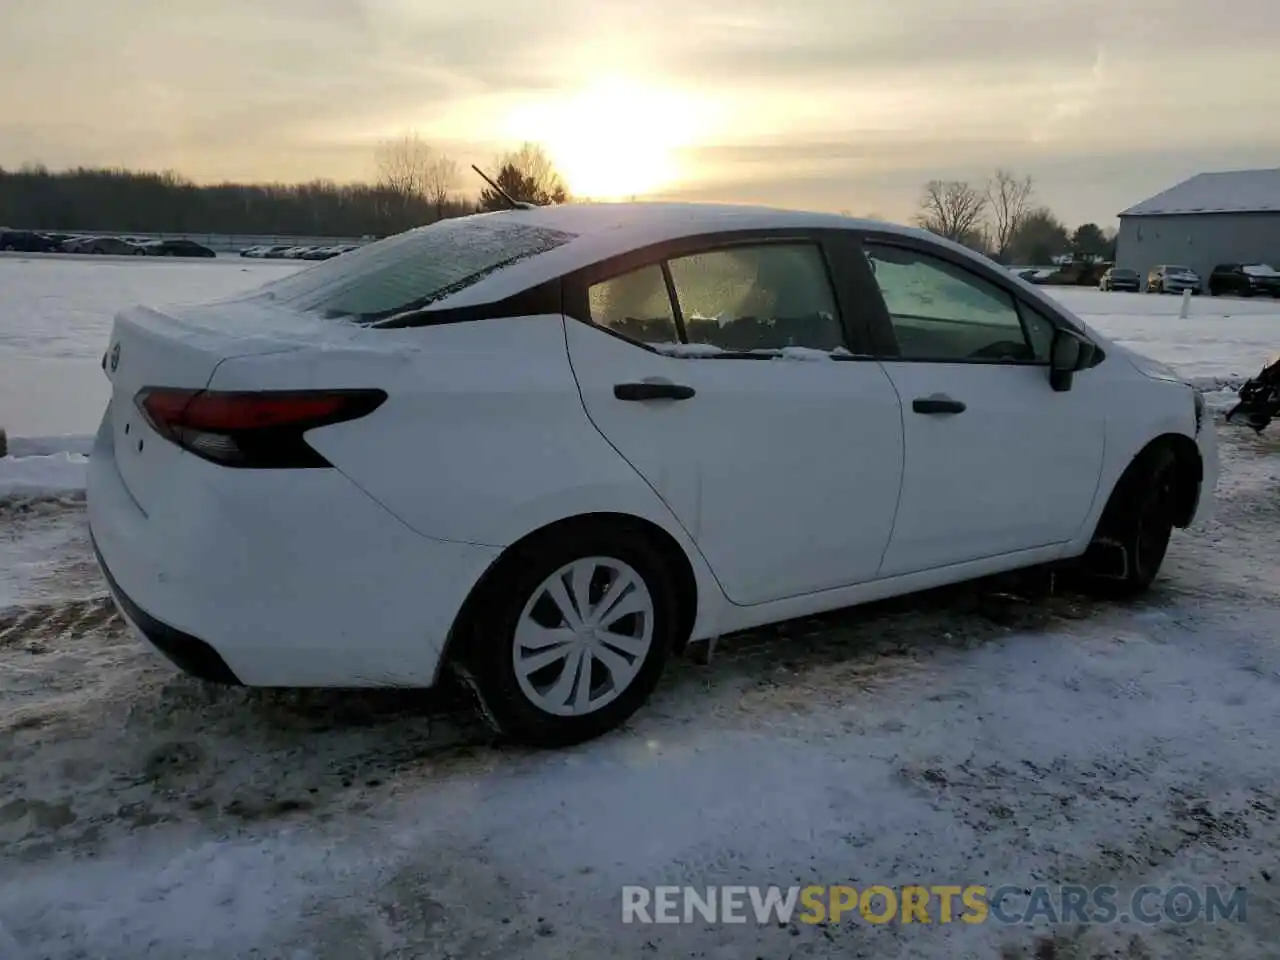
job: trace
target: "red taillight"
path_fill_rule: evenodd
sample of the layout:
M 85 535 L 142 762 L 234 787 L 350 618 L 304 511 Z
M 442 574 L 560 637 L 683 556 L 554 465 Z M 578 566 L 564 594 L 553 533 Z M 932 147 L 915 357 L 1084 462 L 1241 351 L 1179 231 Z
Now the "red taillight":
M 277 469 L 330 466 L 329 462 L 304 442 L 303 434 L 311 429 L 359 418 L 373 411 L 388 398 L 382 390 L 286 391 L 223 392 L 152 387 L 139 391 L 135 402 L 153 428 L 172 442 L 205 459 L 228 466 Z

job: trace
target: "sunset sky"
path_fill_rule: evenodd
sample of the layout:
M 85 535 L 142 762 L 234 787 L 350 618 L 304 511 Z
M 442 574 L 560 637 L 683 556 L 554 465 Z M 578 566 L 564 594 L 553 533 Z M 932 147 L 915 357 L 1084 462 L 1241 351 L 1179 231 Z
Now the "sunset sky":
M 1069 222 L 1111 222 L 1119 210 L 1201 170 L 1280 166 L 1280 21 L 1271 0 L 792 0 L 610 2 L 606 0 L 139 0 L 0 0 L 0 164 L 110 165 L 177 170 L 197 180 L 371 179 L 375 143 L 412 129 L 466 166 L 530 138 L 546 144 L 576 193 L 744 201 L 910 217 L 922 182 L 931 178 L 983 178 L 998 164 L 1036 177 L 1039 196 Z

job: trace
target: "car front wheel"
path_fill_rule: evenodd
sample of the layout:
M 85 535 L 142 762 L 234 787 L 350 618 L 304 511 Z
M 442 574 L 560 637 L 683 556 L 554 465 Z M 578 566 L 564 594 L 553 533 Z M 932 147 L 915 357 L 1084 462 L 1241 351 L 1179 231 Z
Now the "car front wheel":
M 503 569 L 485 589 L 470 624 L 454 641 L 457 648 L 452 664 L 477 698 L 487 720 L 503 737 L 537 746 L 565 746 L 594 738 L 623 723 L 645 702 L 659 680 L 679 622 L 677 594 L 661 557 L 643 536 L 600 530 L 575 530 L 559 537 L 542 539 L 505 560 Z
M 1134 596 L 1148 589 L 1154 581 L 1163 563 L 1172 534 L 1178 481 L 1176 458 L 1167 447 L 1155 447 L 1147 452 L 1125 472 L 1104 509 L 1093 542 L 1082 563 L 1086 586 L 1099 595 L 1116 598 Z

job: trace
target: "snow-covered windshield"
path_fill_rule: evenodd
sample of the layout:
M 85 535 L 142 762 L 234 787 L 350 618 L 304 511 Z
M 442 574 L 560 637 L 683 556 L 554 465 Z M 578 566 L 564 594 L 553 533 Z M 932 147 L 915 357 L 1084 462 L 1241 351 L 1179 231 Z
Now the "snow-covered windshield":
M 1243 266 L 1243 272 L 1249 275 L 1256 276 L 1280 276 L 1280 272 L 1277 271 L 1270 266 L 1265 264 L 1253 264 Z
M 1166 272 L 1170 274 L 1189 274 L 1193 272 L 1188 267 L 1175 265 L 1174 265 L 1166 266 Z
M 303 311 L 320 313 L 327 318 L 371 323 L 434 303 L 477 282 L 497 270 L 565 244 L 577 235 L 486 215 L 444 220 L 379 241 L 269 284 L 252 294 Z

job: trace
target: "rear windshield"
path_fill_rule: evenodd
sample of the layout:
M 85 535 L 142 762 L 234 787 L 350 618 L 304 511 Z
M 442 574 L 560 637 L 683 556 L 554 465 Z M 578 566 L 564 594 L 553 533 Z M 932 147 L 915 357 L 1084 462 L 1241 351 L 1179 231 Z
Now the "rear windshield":
M 1136 271 L 1129 269 L 1121 268 L 1117 268 L 1112 271 L 1114 277 L 1136 277 L 1137 275 Z
M 427 306 L 477 282 L 497 270 L 562 245 L 577 235 L 483 215 L 445 220 L 373 243 L 264 286 L 253 294 L 302 311 L 319 313 L 327 318 L 371 323 Z
M 1167 273 L 1188 273 L 1192 272 L 1188 267 L 1176 265 L 1170 265 L 1165 268 Z

